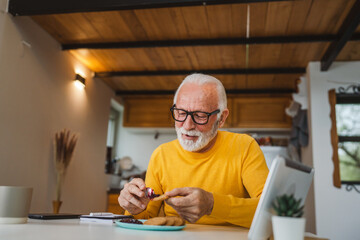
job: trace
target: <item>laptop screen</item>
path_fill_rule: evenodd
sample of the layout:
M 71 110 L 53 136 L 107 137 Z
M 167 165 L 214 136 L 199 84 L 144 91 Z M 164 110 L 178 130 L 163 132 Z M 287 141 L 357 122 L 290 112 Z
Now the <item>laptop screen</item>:
M 314 175 L 314 169 L 300 163 L 277 156 L 274 160 L 270 168 L 270 171 L 268 176 L 253 219 L 248 235 L 248 240 L 257 240 L 268 239 L 272 234 L 271 216 L 274 214 L 271 206 L 273 201 L 277 196 L 285 194 L 293 194 L 296 199 L 302 198 L 301 204 L 304 204 L 310 186 Z

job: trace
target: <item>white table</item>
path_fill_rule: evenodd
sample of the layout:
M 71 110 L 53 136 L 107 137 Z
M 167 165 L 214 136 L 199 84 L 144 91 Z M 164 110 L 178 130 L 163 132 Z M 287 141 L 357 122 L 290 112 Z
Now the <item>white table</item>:
M 148 231 L 127 229 L 119 227 L 115 225 L 100 223 L 93 223 L 81 222 L 77 219 L 65 220 L 39 220 L 29 219 L 28 223 L 24 224 L 0 224 L 0 239 L 3 240 L 59 240 L 115 240 L 124 239 L 135 240 L 139 239 L 154 240 L 177 239 L 181 240 L 196 239 L 213 240 L 224 239 L 234 239 L 238 240 L 247 239 L 248 229 L 240 227 L 188 224 L 182 231 Z

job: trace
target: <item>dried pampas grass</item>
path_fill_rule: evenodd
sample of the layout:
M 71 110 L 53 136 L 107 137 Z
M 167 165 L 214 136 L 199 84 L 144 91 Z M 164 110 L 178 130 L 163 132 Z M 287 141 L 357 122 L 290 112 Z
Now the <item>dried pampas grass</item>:
M 57 181 L 56 200 L 60 202 L 61 196 L 61 187 L 63 179 L 66 173 L 66 171 L 72 159 L 73 154 L 77 141 L 78 138 L 76 134 L 71 134 L 70 130 L 65 129 L 55 134 L 54 147 L 54 153 L 55 167 L 57 174 Z

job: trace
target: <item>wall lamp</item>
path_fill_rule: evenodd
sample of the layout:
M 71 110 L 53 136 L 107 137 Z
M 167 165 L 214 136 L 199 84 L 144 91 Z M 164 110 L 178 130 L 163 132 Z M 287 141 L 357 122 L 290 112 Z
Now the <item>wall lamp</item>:
M 76 74 L 75 77 L 74 82 L 77 87 L 81 89 L 85 88 L 85 78 L 80 75 L 81 74 Z

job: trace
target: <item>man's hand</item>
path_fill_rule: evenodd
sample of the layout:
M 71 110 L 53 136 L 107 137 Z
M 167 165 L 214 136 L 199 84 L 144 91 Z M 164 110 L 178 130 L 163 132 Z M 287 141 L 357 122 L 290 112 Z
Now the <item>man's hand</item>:
M 191 223 L 194 223 L 200 218 L 204 215 L 210 215 L 212 211 L 214 200 L 212 193 L 211 193 L 199 188 L 193 188 L 188 187 L 184 188 L 176 188 L 169 192 L 166 192 L 166 196 L 173 197 L 168 199 L 165 202 L 175 209 L 180 216 Z M 183 196 L 176 199 L 175 196 Z
M 130 213 L 134 215 L 138 214 L 143 211 L 144 211 L 146 207 L 149 202 L 149 198 L 146 198 L 144 190 L 146 189 L 146 186 L 144 182 L 141 178 L 135 178 L 130 182 L 126 184 L 125 184 L 123 189 L 120 193 L 119 198 L 118 196 L 118 201 L 121 207 L 126 210 Z

